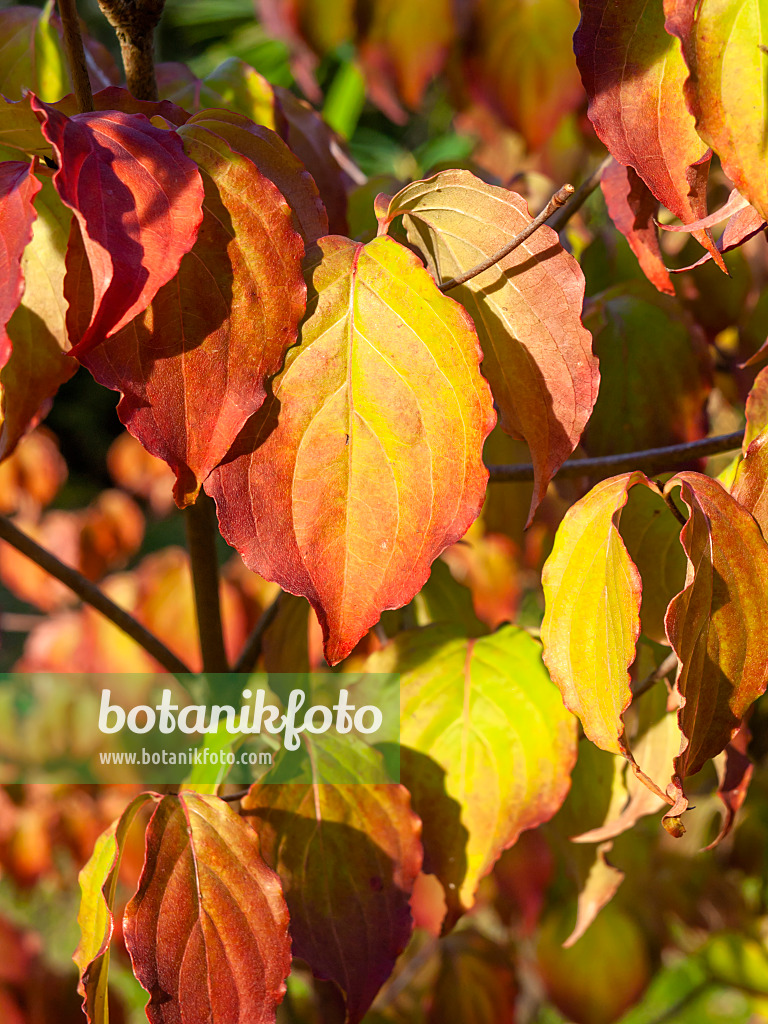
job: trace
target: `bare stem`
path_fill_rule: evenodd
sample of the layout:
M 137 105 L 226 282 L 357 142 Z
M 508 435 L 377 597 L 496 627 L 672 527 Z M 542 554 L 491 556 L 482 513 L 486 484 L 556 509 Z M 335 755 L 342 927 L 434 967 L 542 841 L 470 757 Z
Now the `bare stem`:
M 6 517 L 0 515 L 0 539 L 4 540 L 73 591 L 82 601 L 98 611 L 134 640 L 170 673 L 190 673 L 191 669 L 172 652 L 153 634 L 128 613 L 117 605 L 94 584 L 76 570 L 66 565 L 20 530 Z
M 482 262 L 469 270 L 439 285 L 441 291 L 446 292 L 468 281 L 494 266 L 527 240 L 557 209 L 564 205 L 574 192 L 573 185 L 566 184 L 554 194 L 542 211 L 518 234 L 513 238 L 502 248 Z
M 571 478 L 585 476 L 601 479 L 618 473 L 641 469 L 647 472 L 661 472 L 673 469 L 694 459 L 742 448 L 743 431 L 670 446 L 600 457 L 570 460 L 564 463 L 554 476 L 558 478 Z M 490 480 L 496 482 L 518 482 L 534 480 L 534 468 L 532 464 L 516 464 L 512 465 L 489 465 Z
M 58 7 L 63 29 L 64 45 L 79 113 L 93 112 L 93 99 L 80 27 L 76 0 L 58 0 Z
M 671 495 L 667 493 L 660 487 L 659 489 L 662 497 L 669 509 L 677 520 L 683 526 L 687 525 L 687 520 L 675 503 Z
M 549 222 L 549 226 L 559 233 L 562 231 L 568 221 L 582 206 L 599 185 L 604 172 L 614 159 L 609 154 L 578 187 L 566 204 L 553 215 Z
M 276 617 L 282 592 L 281 590 L 275 598 L 262 613 L 235 664 L 234 671 L 242 673 L 252 671 L 257 664 L 261 651 L 264 634 Z
M 99 5 L 104 15 L 115 30 L 119 42 L 129 92 L 139 100 L 156 101 L 158 97 L 154 58 L 154 31 L 162 15 L 165 0 L 99 0 Z
M 214 501 L 201 490 L 196 503 L 185 510 L 186 529 L 193 581 L 198 626 L 204 671 L 225 673 L 229 671 L 224 645 L 220 603 L 218 560 L 216 548 L 216 537 L 218 533 Z

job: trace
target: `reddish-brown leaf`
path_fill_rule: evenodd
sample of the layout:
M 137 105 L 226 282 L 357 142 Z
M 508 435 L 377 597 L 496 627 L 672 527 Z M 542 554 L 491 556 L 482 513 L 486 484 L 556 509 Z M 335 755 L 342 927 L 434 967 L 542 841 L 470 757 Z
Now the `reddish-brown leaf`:
M 248 417 L 261 407 L 265 397 L 265 379 L 279 369 L 286 349 L 295 342 L 299 321 L 304 311 L 305 287 L 301 271 L 303 242 L 293 227 L 291 210 L 281 193 L 247 156 L 234 150 L 223 137 L 203 124 L 191 123 L 178 130 L 186 151 L 198 164 L 205 184 L 204 219 L 194 248 L 182 260 L 178 275 L 158 292 L 148 309 L 119 333 L 81 358 L 100 383 L 124 393 L 117 411 L 122 421 L 151 453 L 165 460 L 178 475 L 174 493 L 180 507 L 193 501 L 209 472 L 222 460 Z M 76 239 L 71 240 L 71 252 L 77 252 Z
M 247 426 L 224 464 L 215 469 L 207 486 L 217 502 L 222 532 L 252 570 L 311 601 L 323 626 L 326 658 L 332 665 L 344 658 L 385 609 L 404 605 L 422 588 L 436 555 L 464 534 L 481 508 L 488 474 L 481 462 L 482 444 L 494 421 L 489 389 L 480 375 L 477 336 L 465 310 L 439 290 L 416 256 L 387 237 L 364 245 L 330 235 L 308 254 L 305 269 L 310 289 L 301 345 L 288 352 L 285 368 L 273 383 L 274 397 Z
M 663 259 L 659 243 L 658 231 L 655 221 L 659 206 L 659 202 L 632 166 L 625 166 L 614 160 L 602 174 L 601 187 L 609 214 L 615 226 L 625 236 L 645 275 L 661 292 L 674 295 L 674 287 Z
M 313 177 L 279 135 L 270 128 L 255 124 L 246 116 L 224 110 L 201 111 L 191 118 L 182 137 L 186 138 L 188 129 L 198 126 L 226 141 L 233 151 L 250 159 L 277 188 L 288 203 L 293 213 L 294 228 L 299 232 L 307 246 L 328 233 L 328 218 Z
M 290 928 L 294 954 L 307 961 L 317 976 L 334 981 L 345 993 L 348 1024 L 360 1022 L 413 931 L 408 899 L 421 866 L 420 822 L 411 809 L 409 793 L 400 785 L 280 785 L 255 786 L 243 801 L 247 820 L 258 833 L 262 854 L 281 877 L 290 914 Z
M 33 174 L 31 165 L 25 162 L 9 161 L 0 163 L 0 370 L 4 367 L 11 355 L 11 341 L 5 328 L 22 297 L 24 285 L 21 260 L 26 246 L 31 240 L 36 215 L 33 204 L 34 198 L 42 185 Z
M 93 293 L 87 326 L 72 348 L 78 358 L 103 342 L 146 308 L 160 288 L 175 276 L 182 257 L 193 247 L 202 216 L 203 185 L 196 165 L 183 151 L 181 141 L 174 132 L 154 127 L 144 115 L 110 111 L 69 117 L 33 98 L 32 105 L 40 119 L 44 134 L 53 146 L 59 167 L 53 180 L 64 203 L 72 209 L 79 224 L 91 274 Z M 66 283 L 69 302 L 86 300 Z
M 742 453 L 745 455 L 751 443 L 768 428 L 768 367 L 764 367 L 757 375 L 747 398 L 745 407 L 747 424 L 742 445 Z
M 619 163 L 633 167 L 659 201 L 684 223 L 697 220 L 707 214 L 706 193 L 710 156 L 698 135 L 693 116 L 689 113 L 682 95 L 687 69 L 677 41 L 666 32 L 662 3 L 632 0 L 617 4 L 610 0 L 581 0 L 582 18 L 573 40 L 577 61 L 589 99 L 589 116 L 599 137 Z M 711 253 L 722 270 L 726 268 L 706 228 L 693 236 Z
M 764 430 L 748 445 L 743 460 L 739 463 L 731 490 L 733 496 L 756 520 L 764 536 L 768 536 L 768 431 Z
M 718 795 L 723 805 L 723 816 L 721 826 L 717 836 L 707 848 L 711 849 L 718 845 L 731 832 L 738 812 L 745 801 L 753 773 L 754 767 L 747 753 L 751 733 L 745 720 L 722 754 L 715 761 L 718 778 Z
M 229 806 L 217 798 L 186 792 L 162 798 L 147 828 L 146 857 L 137 892 L 126 908 L 123 932 L 136 977 L 151 996 L 146 1011 L 151 1024 L 263 1024 L 275 1020 L 275 1009 L 285 993 L 285 979 L 290 969 L 291 947 L 288 935 L 288 915 L 279 880 L 261 859 L 255 834 Z
M 675 763 L 675 775 L 670 790 L 677 802 L 668 817 L 673 831 L 686 804 L 682 780 L 700 770 L 706 761 L 721 752 L 732 738 L 749 706 L 764 692 L 768 681 L 768 639 L 764 625 L 765 596 L 768 591 L 768 548 L 753 517 L 715 481 L 698 473 L 681 472 L 666 485 L 667 492 L 678 486 L 691 515 L 680 536 L 688 558 L 685 589 L 670 602 L 666 618 L 667 635 L 680 661 L 676 686 L 683 700 L 678 719 L 685 744 Z
M 761 214 L 751 206 L 741 209 L 732 216 L 716 244 L 717 251 L 723 254 L 739 247 L 766 227 L 766 223 Z M 678 273 L 696 268 L 713 258 L 711 252 L 706 252 L 697 262 L 682 268 L 675 268 L 672 272 Z
M 530 513 L 531 518 L 555 472 L 575 448 L 596 400 L 599 374 L 589 335 L 581 321 L 585 279 L 577 262 L 563 250 L 554 231 L 544 225 L 502 261 L 450 292 L 462 303 L 475 321 L 484 356 L 483 371 L 490 383 L 505 431 L 528 441 L 535 469 L 535 484 Z M 450 170 L 404 187 L 393 199 L 382 195 L 376 200 L 380 234 L 386 232 L 392 220 L 402 214 L 410 242 L 420 250 L 437 280 L 444 282 L 472 268 L 499 250 L 532 221 L 525 200 L 516 193 L 487 184 L 467 171 Z

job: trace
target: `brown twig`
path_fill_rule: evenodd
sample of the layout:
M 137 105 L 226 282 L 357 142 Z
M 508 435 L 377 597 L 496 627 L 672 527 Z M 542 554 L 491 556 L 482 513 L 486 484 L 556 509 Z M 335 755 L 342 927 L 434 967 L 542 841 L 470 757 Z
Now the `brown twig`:
M 205 492 L 201 491 L 196 502 L 184 511 L 194 590 L 199 635 L 204 672 L 227 673 L 229 669 L 224 644 L 220 602 L 218 560 L 215 541 L 218 533 L 214 502 Z
M 154 58 L 154 31 L 161 18 L 165 0 L 99 0 L 99 6 L 116 33 L 120 46 L 128 90 L 137 100 L 156 101 L 158 97 Z
M 565 205 L 554 213 L 548 223 L 551 228 L 559 233 L 563 230 L 568 221 L 582 206 L 599 185 L 603 174 L 614 158 L 608 155 L 578 187 Z
M 282 591 L 280 591 L 272 602 L 265 609 L 257 622 L 235 664 L 233 671 L 239 673 L 252 671 L 257 664 L 261 651 L 264 634 L 276 617 L 279 607 Z
M 570 478 L 586 476 L 602 479 L 612 475 L 637 469 L 656 472 L 673 469 L 694 459 L 741 448 L 743 436 L 743 431 L 671 446 L 591 458 L 569 460 L 562 465 L 554 476 L 558 478 Z M 489 465 L 490 480 L 496 482 L 520 482 L 534 480 L 534 468 L 532 464 L 516 464 L 512 465 Z
M 93 112 L 93 99 L 82 38 L 76 0 L 58 0 L 58 7 L 61 20 L 64 38 L 64 45 L 79 113 Z
M 633 687 L 633 699 L 637 699 L 651 689 L 653 685 L 671 672 L 678 665 L 678 656 L 673 650 L 657 667 L 641 680 Z
M 190 673 L 191 669 L 172 652 L 153 634 L 128 613 L 117 605 L 94 584 L 76 570 L 66 565 L 20 530 L 6 517 L 0 515 L 0 537 L 70 589 L 84 602 L 98 611 L 134 640 L 170 673 Z
M 502 248 L 479 264 L 459 275 L 439 285 L 441 291 L 446 292 L 468 281 L 494 266 L 527 240 L 536 230 L 548 220 L 557 209 L 563 206 L 574 193 L 573 185 L 566 184 L 554 194 L 542 211 L 520 232 Z

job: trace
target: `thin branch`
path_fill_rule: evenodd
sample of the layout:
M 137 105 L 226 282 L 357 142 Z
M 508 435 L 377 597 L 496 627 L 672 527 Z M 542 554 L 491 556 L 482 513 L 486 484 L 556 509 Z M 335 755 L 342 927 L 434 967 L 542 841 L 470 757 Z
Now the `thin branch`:
M 614 159 L 609 154 L 578 187 L 568 202 L 560 209 L 555 212 L 549 222 L 549 226 L 559 233 L 563 230 L 568 221 L 584 204 L 589 197 L 598 187 L 604 172 Z
M 585 476 L 602 479 L 615 474 L 640 469 L 650 472 L 661 472 L 673 469 L 694 459 L 742 448 L 743 431 L 676 445 L 608 456 L 569 460 L 562 465 L 555 475 L 558 479 Z M 490 480 L 496 482 L 518 482 L 534 480 L 534 468 L 532 464 L 516 464 L 512 465 L 489 465 Z
M 468 281 L 494 266 L 527 240 L 557 209 L 564 205 L 574 192 L 573 185 L 567 184 L 554 194 L 542 211 L 518 234 L 513 238 L 501 249 L 476 266 L 455 277 L 439 285 L 441 291 L 446 292 Z
M 663 488 L 659 487 L 659 491 L 665 503 L 678 522 L 683 526 L 687 525 L 687 520 L 679 508 L 678 508 L 670 494 L 664 492 Z
M 137 100 L 156 101 L 158 97 L 154 58 L 154 31 L 161 18 L 165 0 L 99 0 L 99 6 L 116 33 L 120 46 L 128 90 Z
M 0 537 L 70 589 L 84 602 L 98 611 L 134 640 L 170 673 L 190 673 L 191 669 L 171 651 L 153 634 L 128 613 L 117 605 L 94 584 L 76 570 L 66 565 L 20 530 L 6 517 L 0 515 Z
M 218 798 L 226 802 L 238 802 L 250 792 L 250 786 L 248 788 L 232 793 L 224 795 L 218 794 Z
M 58 0 L 58 7 L 63 29 L 65 51 L 73 84 L 74 91 L 79 113 L 93 112 L 93 99 L 80 27 L 76 0 Z
M 262 649 L 263 636 L 276 617 L 279 607 L 282 591 L 280 591 L 275 598 L 262 613 L 238 658 L 232 671 L 239 673 L 252 671 L 256 665 Z
M 227 673 L 229 669 L 224 644 L 220 602 L 218 560 L 215 541 L 218 533 L 214 502 L 205 492 L 201 491 L 196 502 L 185 510 L 187 539 L 194 589 L 198 627 L 204 672 Z
M 678 659 L 676 654 L 673 650 L 660 664 L 644 678 L 637 683 L 633 688 L 633 699 L 636 699 L 651 689 L 654 684 L 666 676 L 677 667 Z

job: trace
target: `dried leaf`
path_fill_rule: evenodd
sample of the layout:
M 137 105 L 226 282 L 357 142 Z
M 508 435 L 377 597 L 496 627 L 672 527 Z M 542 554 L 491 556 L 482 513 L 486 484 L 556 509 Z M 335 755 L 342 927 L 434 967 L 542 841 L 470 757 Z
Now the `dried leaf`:
M 32 238 L 33 224 L 36 214 L 33 202 L 42 185 L 32 173 L 32 166 L 26 162 L 8 161 L 0 163 L 0 370 L 5 366 L 11 356 L 11 341 L 5 328 L 22 297 L 24 286 L 22 267 L 22 258 L 25 248 Z
M 717 251 L 723 254 L 739 247 L 766 227 L 763 217 L 751 205 L 736 212 L 726 226 L 721 236 L 716 243 Z M 679 273 L 694 269 L 712 259 L 711 253 L 705 253 L 698 261 L 686 267 L 674 268 L 671 272 Z
M 408 899 L 422 862 L 419 820 L 411 809 L 408 793 L 401 785 L 255 785 L 242 803 L 246 817 L 258 834 L 263 857 L 281 876 L 290 915 L 290 929 L 294 954 L 307 961 L 316 976 L 334 981 L 345 994 L 348 1024 L 360 1022 L 410 937 L 412 925 Z
M 112 338 L 80 358 L 100 383 L 124 393 L 117 411 L 122 421 L 152 454 L 165 460 L 177 474 L 174 496 L 181 507 L 194 501 L 202 482 L 224 457 L 245 421 L 265 401 L 265 379 L 279 369 L 286 349 L 296 341 L 298 323 L 304 311 L 305 286 L 301 274 L 302 240 L 292 227 L 291 212 L 281 193 L 248 157 L 234 150 L 216 131 L 194 121 L 178 130 L 186 151 L 200 169 L 205 185 L 204 218 L 194 249 L 183 258 L 177 277 L 160 290 L 145 313 Z
M 675 774 L 670 790 L 677 802 L 669 815 L 673 829 L 686 805 L 682 780 L 700 770 L 707 760 L 721 752 L 732 738 L 749 706 L 764 692 L 768 681 L 768 638 L 763 627 L 765 595 L 768 590 L 768 547 L 751 515 L 715 481 L 698 473 L 682 472 L 666 484 L 667 491 L 678 485 L 691 515 L 680 536 L 689 561 L 685 589 L 670 603 L 666 621 L 668 637 L 680 661 L 676 685 L 683 702 L 679 714 L 679 724 L 684 737 L 684 748 L 675 761 Z
M 614 160 L 602 174 L 601 187 L 609 214 L 615 226 L 625 236 L 645 275 L 659 291 L 671 295 L 676 293 L 663 259 L 659 243 L 658 231 L 655 221 L 659 205 L 658 201 L 642 179 L 632 167 L 626 167 Z
M 150 1024 L 220 1024 L 267 1024 L 275 1021 L 275 1009 L 285 993 L 285 979 L 290 969 L 291 948 L 288 933 L 288 914 L 278 878 L 261 859 L 255 834 L 229 806 L 219 799 L 187 791 L 161 799 L 147 829 L 146 858 L 138 889 L 125 910 L 124 935 L 136 977 L 151 996 L 146 1011 Z
M 539 645 L 521 629 L 506 625 L 490 636 L 469 639 L 456 627 L 432 627 L 400 635 L 367 662 L 367 671 L 399 672 L 401 679 L 401 742 L 405 748 L 400 773 L 424 822 L 425 870 L 436 873 L 446 889 L 450 925 L 463 910 L 471 907 L 479 880 L 489 872 L 503 850 L 513 845 L 521 832 L 550 819 L 565 799 L 576 754 L 575 721 L 564 708 L 542 665 Z
M 595 859 L 591 866 L 585 882 L 579 893 L 577 903 L 577 917 L 572 931 L 563 942 L 563 948 L 567 949 L 573 946 L 585 933 L 600 912 L 614 897 L 625 877 L 624 873 L 611 864 L 607 857 L 613 846 L 612 841 L 602 843 L 597 847 Z
M 323 627 L 326 659 L 333 665 L 345 657 L 384 610 L 406 604 L 425 584 L 431 563 L 444 548 L 461 537 L 480 511 L 488 475 L 481 461 L 482 444 L 494 418 L 487 386 L 480 376 L 478 339 L 464 309 L 440 293 L 413 253 L 386 237 L 364 245 L 330 235 L 308 254 L 305 269 L 310 288 L 301 344 L 288 352 L 284 369 L 272 384 L 274 396 L 249 423 L 224 464 L 215 469 L 206 488 L 216 499 L 222 533 L 253 571 L 310 600 Z
M 111 942 L 114 928 L 113 908 L 118 875 L 126 836 L 137 814 L 149 801 L 159 799 L 155 794 L 143 793 L 135 798 L 98 839 L 90 859 L 79 874 L 81 901 L 78 917 L 81 937 L 73 958 L 79 970 L 78 990 L 83 999 L 83 1010 L 90 1024 L 108 1024 L 108 978 Z
M 764 536 L 768 536 L 768 430 L 764 429 L 749 445 L 742 460 L 737 467 L 735 479 L 730 490 L 733 496 L 756 520 Z
M 514 436 L 522 436 L 529 444 L 535 469 L 535 485 L 530 515 L 535 511 L 552 476 L 574 449 L 595 403 L 599 376 L 589 334 L 580 321 L 585 282 L 577 262 L 561 248 L 556 234 L 544 225 L 500 263 L 450 292 L 465 306 L 475 322 L 484 354 L 483 371 L 490 383 L 504 429 Z M 467 171 L 445 171 L 427 180 L 408 185 L 391 199 L 382 196 L 376 201 L 381 234 L 396 216 L 403 215 L 409 241 L 422 252 L 437 280 L 444 282 L 496 253 L 531 221 L 526 202 L 518 194 L 486 184 Z
M 627 0 L 619 6 L 608 0 L 581 0 L 582 18 L 573 40 L 577 61 L 589 99 L 589 116 L 598 135 L 618 162 L 633 167 L 659 201 L 685 224 L 707 215 L 706 193 L 710 156 L 696 131 L 695 123 L 683 100 L 683 86 L 688 72 L 677 41 L 666 32 L 662 4 L 636 0 Z M 692 233 L 725 272 L 725 266 L 706 228 Z
M 73 210 L 81 231 L 92 277 L 92 306 L 85 329 L 72 349 L 79 358 L 114 334 L 148 306 L 160 288 L 176 275 L 182 256 L 193 247 L 202 216 L 203 185 L 196 165 L 183 151 L 181 141 L 174 132 L 154 127 L 144 115 L 111 111 L 68 116 L 33 98 L 31 105 L 40 118 L 44 134 L 53 147 L 59 167 L 53 179 L 62 201 Z M 65 280 L 65 291 L 70 302 L 86 302 Z

